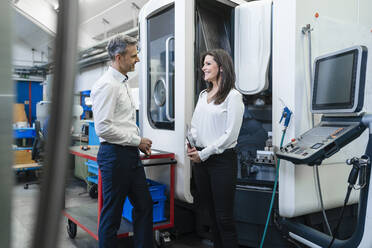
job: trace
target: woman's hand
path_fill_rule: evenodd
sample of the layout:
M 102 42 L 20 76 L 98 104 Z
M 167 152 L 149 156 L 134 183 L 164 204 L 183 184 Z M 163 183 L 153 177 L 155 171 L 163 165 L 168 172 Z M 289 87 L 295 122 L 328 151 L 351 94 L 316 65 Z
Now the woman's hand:
M 188 143 L 187 148 L 187 155 L 189 155 L 189 153 L 196 151 L 197 151 L 195 147 L 188 146 L 190 145 Z
M 190 148 L 190 152 L 189 153 L 189 148 L 188 147 L 188 152 L 187 154 L 192 162 L 196 163 L 200 163 L 202 162 L 199 156 L 198 152 L 195 147 L 191 149 Z

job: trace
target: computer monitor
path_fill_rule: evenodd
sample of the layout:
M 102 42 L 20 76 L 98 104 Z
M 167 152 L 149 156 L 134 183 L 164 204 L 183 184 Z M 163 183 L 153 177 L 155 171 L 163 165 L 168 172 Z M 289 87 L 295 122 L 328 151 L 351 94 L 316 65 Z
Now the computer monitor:
M 364 97 L 365 79 L 367 59 L 367 48 L 363 46 L 354 46 L 349 48 L 321 56 L 317 57 L 314 62 L 314 77 L 311 98 L 311 109 L 312 113 L 323 114 L 332 114 L 355 113 L 361 111 L 363 107 Z

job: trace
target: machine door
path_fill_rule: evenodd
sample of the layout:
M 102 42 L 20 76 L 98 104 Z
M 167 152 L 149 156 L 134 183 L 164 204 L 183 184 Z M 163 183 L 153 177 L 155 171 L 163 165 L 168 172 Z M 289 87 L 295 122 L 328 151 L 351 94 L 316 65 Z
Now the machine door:
M 147 88 L 147 113 L 150 124 L 153 128 L 162 129 L 174 130 L 174 121 L 175 117 L 174 108 L 174 75 L 175 71 L 174 62 L 174 5 L 173 5 L 147 18 L 147 69 L 148 73 Z
M 190 190 L 191 167 L 185 151 L 185 136 L 186 124 L 190 122 L 193 110 L 194 58 L 194 18 L 195 6 L 193 0 L 150 0 L 142 8 L 139 15 L 140 29 L 140 47 L 139 82 L 140 104 L 139 119 L 141 135 L 152 140 L 152 151 L 159 150 L 175 153 L 177 161 L 177 166 L 175 178 L 175 196 L 180 200 L 192 203 L 193 199 Z M 151 179 L 169 185 L 169 168 L 165 166 L 146 167 L 146 176 Z

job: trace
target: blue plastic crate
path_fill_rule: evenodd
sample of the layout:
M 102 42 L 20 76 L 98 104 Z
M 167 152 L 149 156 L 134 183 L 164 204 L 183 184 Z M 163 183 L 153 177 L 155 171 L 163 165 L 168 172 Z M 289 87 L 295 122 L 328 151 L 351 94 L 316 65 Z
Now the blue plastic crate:
M 88 167 L 88 172 L 92 173 L 93 174 L 98 176 L 98 166 L 97 162 L 92 160 L 88 160 L 86 163 L 86 164 Z
M 149 179 L 146 179 L 153 202 L 153 221 L 154 223 L 159 222 L 166 220 L 164 216 L 164 203 L 166 199 L 165 193 L 166 185 L 159 183 Z M 127 196 L 123 208 L 123 212 L 122 216 L 130 222 L 132 222 L 132 213 L 133 207 L 128 198 Z
M 157 199 L 153 199 L 153 223 L 161 222 L 166 220 L 165 216 L 164 215 L 164 208 L 166 197 L 164 196 L 161 198 Z M 132 205 L 127 197 L 124 204 L 122 216 L 127 220 L 130 222 L 133 222 L 132 215 L 133 206 Z
M 36 134 L 35 128 L 14 128 L 13 131 L 13 137 L 17 139 L 18 138 L 33 138 L 37 135 Z
M 97 184 L 98 184 L 98 176 L 88 176 L 90 177 L 86 177 L 87 181 Z
M 166 185 L 162 184 L 152 180 L 148 179 L 146 179 L 152 199 L 158 199 L 164 197 L 165 193 Z

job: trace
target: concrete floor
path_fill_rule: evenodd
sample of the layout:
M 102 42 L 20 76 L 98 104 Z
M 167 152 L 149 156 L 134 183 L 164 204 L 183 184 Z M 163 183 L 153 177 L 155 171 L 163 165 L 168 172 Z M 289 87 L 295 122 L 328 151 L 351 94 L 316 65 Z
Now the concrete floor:
M 22 248 L 31 247 L 32 242 L 32 238 L 37 207 L 36 204 L 38 200 L 39 192 L 39 185 L 30 185 L 28 190 L 24 189 L 25 180 L 18 180 L 18 181 L 14 187 L 13 191 L 12 208 L 12 235 L 11 248 Z M 57 247 L 60 248 L 98 248 L 98 242 L 87 233 L 78 227 L 77 234 L 75 239 L 70 239 L 66 231 L 66 226 L 67 222 L 66 218 L 62 215 L 59 230 L 59 239 Z M 68 185 L 66 189 L 66 207 L 78 206 L 82 204 L 96 202 L 97 200 L 91 199 L 86 191 L 85 183 L 71 177 L 68 180 Z M 209 248 L 212 246 L 206 242 L 201 240 L 193 234 L 187 235 L 189 236 L 180 237 L 172 242 L 171 248 Z M 129 248 L 133 246 L 131 238 L 124 238 L 120 240 L 120 247 L 124 247 Z

